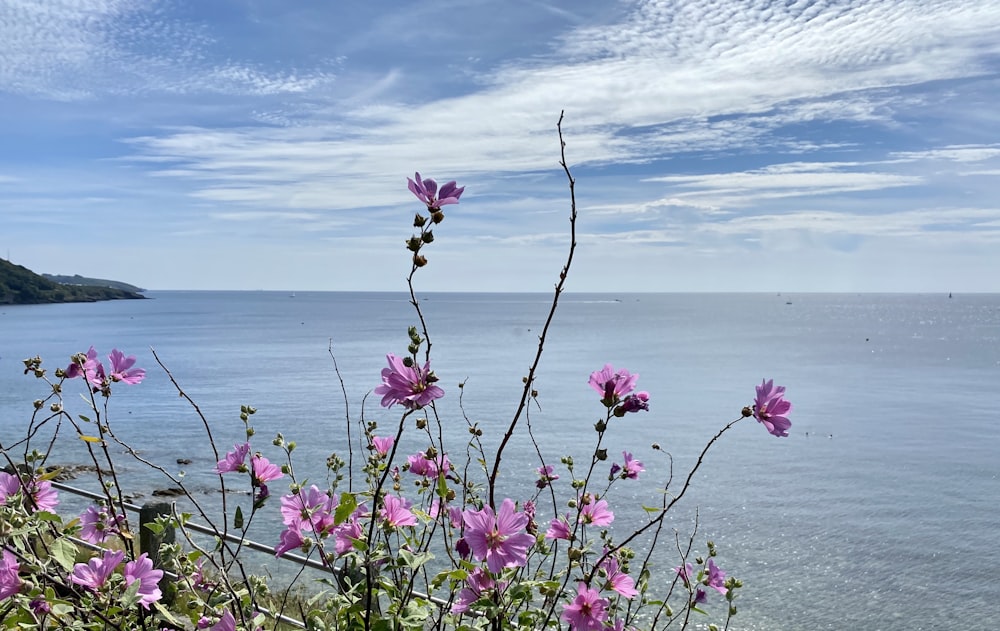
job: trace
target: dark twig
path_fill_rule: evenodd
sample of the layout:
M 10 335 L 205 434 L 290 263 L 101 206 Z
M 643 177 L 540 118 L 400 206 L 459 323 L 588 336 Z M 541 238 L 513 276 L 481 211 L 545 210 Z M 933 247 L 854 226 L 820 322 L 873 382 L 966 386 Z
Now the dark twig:
M 559 275 L 559 279 L 555 286 L 554 294 L 549 312 L 540 335 L 534 360 L 524 380 L 524 387 L 515 414 L 498 447 L 492 470 L 488 478 L 489 498 L 489 505 L 495 509 L 495 489 L 503 452 L 511 438 L 524 412 L 532 391 L 536 372 L 539 365 L 548 331 L 552 323 L 574 256 L 576 245 L 576 224 L 577 212 L 575 194 L 575 181 L 566 163 L 565 144 L 562 131 L 563 110 L 557 123 L 557 128 L 560 145 L 560 163 L 567 177 L 570 196 L 570 244 L 566 262 Z

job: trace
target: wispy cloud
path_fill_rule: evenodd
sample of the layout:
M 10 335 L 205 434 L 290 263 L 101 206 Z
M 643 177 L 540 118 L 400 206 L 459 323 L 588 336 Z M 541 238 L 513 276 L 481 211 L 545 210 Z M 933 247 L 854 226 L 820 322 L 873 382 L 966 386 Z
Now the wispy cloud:
M 103 128 L 99 182 L 79 196 L 118 200 L 108 206 L 124 207 L 149 197 L 114 190 L 115 175 L 156 192 L 156 207 L 170 208 L 168 232 L 281 238 L 346 239 L 351 227 L 371 235 L 378 247 L 398 247 L 398 234 L 385 223 L 391 210 L 412 202 L 402 182 L 414 170 L 471 185 L 462 206 L 461 238 L 482 247 L 556 248 L 565 194 L 554 126 L 563 109 L 571 165 L 580 177 L 579 205 L 587 214 L 581 240 L 596 248 L 615 241 L 637 253 L 661 245 L 714 252 L 711 238 L 749 248 L 766 232 L 910 239 L 929 234 L 992 240 L 997 186 L 988 178 L 1000 168 L 1000 145 L 982 142 L 1000 131 L 995 98 L 1000 88 L 1000 17 L 995 0 L 952 2 L 889 0 L 772 3 L 768 0 L 635 0 L 617 3 L 583 0 L 572 7 L 532 0 L 458 2 L 420 0 L 388 13 L 361 6 L 253 4 L 182 12 L 172 0 L 10 0 L 0 5 L 0 97 L 52 106 L 62 120 L 81 111 Z M 34 178 L 36 198 L 57 178 L 29 173 L 8 157 L 0 184 Z M 33 195 L 19 181 L 19 203 Z

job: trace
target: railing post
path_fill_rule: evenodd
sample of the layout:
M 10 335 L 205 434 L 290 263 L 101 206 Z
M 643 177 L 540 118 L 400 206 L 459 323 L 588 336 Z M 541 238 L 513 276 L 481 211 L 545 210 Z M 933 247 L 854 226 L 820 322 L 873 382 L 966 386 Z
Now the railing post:
M 170 503 L 164 502 L 149 502 L 142 505 L 139 511 L 139 537 L 140 553 L 145 552 L 153 564 L 154 568 L 163 570 L 159 551 L 161 544 L 171 544 L 175 542 L 175 531 L 173 527 L 168 527 L 158 534 L 144 526 L 155 521 L 160 517 L 169 516 L 172 512 L 172 507 Z M 167 603 L 172 602 L 175 589 L 166 572 L 158 584 Z

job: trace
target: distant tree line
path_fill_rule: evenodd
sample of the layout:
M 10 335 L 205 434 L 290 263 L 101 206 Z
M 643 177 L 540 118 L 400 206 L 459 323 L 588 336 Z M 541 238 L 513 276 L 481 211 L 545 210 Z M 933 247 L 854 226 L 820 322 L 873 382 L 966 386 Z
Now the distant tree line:
M 0 260 L 0 305 L 19 304 L 34 304 L 76 302 L 90 302 L 123 299 L 138 299 L 145 298 L 140 293 L 112 287 L 58 283 L 35 273 L 22 266 L 13 264 L 7 261 Z

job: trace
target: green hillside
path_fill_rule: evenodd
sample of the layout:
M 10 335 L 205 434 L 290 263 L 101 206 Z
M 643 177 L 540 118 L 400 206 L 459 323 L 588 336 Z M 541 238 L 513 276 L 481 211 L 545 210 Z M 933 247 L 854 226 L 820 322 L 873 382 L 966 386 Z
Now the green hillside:
M 79 302 L 92 302 L 106 300 L 129 299 L 141 299 L 145 297 L 136 292 L 105 286 L 78 285 L 57 283 L 33 272 L 24 267 L 0 259 L 0 305 L 8 304 L 33 304 Z
M 43 273 L 42 276 L 48 280 L 61 284 L 78 286 L 82 285 L 98 287 L 108 287 L 138 293 L 142 293 L 144 289 L 124 282 L 111 280 L 85 277 L 78 274 L 73 276 L 63 275 L 56 275 Z

